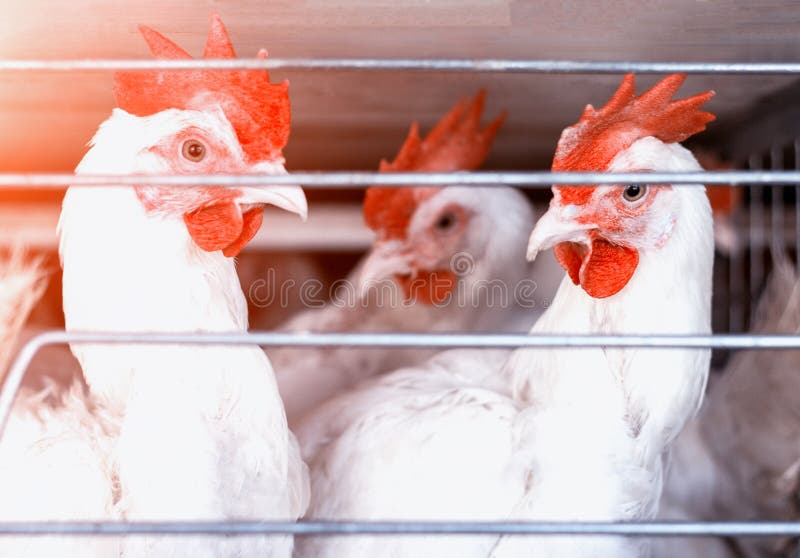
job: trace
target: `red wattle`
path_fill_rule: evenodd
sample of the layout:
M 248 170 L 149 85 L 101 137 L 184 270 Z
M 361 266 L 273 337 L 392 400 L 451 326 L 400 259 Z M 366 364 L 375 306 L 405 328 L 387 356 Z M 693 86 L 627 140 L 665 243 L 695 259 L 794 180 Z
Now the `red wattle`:
M 613 244 L 600 237 L 592 239 L 590 248 L 578 243 L 564 242 L 557 245 L 554 250 L 557 260 L 568 273 L 575 285 L 580 284 L 586 293 L 595 298 L 604 298 L 614 295 L 624 288 L 632 276 L 638 264 L 639 256 L 635 249 Z
M 581 269 L 581 286 L 589 295 L 595 298 L 604 298 L 614 295 L 624 288 L 632 276 L 638 264 L 639 256 L 636 249 L 612 244 L 604 239 L 598 238 L 593 240 L 590 254 Z
M 233 242 L 223 249 L 223 254 L 227 257 L 236 257 L 248 242 L 253 238 L 260 228 L 263 221 L 263 208 L 259 207 L 247 211 L 243 215 L 243 225 L 239 237 Z
M 261 207 L 251 209 L 242 214 L 240 206 L 233 202 L 224 202 L 203 207 L 189 213 L 184 214 L 184 221 L 191 236 L 195 243 L 202 249 L 209 252 L 221 250 L 226 257 L 235 257 L 249 241 L 255 236 L 263 221 L 263 212 Z
M 241 211 L 238 205 L 232 202 L 223 202 L 205 206 L 188 213 L 184 214 L 184 221 L 192 238 L 201 249 L 211 252 L 224 249 L 231 244 L 240 236 L 243 226 L 243 219 Z
M 558 243 L 554 248 L 554 253 L 557 260 L 566 271 L 575 285 L 580 284 L 580 271 L 584 256 L 587 250 L 582 244 L 567 242 Z

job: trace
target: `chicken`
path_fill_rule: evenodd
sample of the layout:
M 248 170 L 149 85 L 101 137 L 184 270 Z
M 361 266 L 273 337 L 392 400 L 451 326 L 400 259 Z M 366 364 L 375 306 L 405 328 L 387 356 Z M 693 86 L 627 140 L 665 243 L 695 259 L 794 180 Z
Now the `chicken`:
M 115 512 L 126 520 L 296 519 L 304 512 L 307 499 L 307 474 L 287 423 L 270 363 L 259 347 L 72 344 L 71 349 L 79 361 L 92 396 L 122 419 L 114 449 L 119 492 Z M 222 188 L 211 184 L 201 187 L 70 187 L 65 197 L 59 224 L 65 321 L 68 330 L 193 332 L 197 331 L 242 332 L 247 329 L 247 310 L 232 260 L 260 228 L 264 204 L 272 204 L 305 217 L 306 200 L 299 186 Z M 77 170 L 78 174 L 178 173 L 285 173 L 281 151 L 288 139 L 290 114 L 287 84 L 272 84 L 266 71 L 169 71 L 123 72 L 115 75 L 115 95 L 119 107 L 99 128 Z M 245 537 L 237 538 L 140 536 L 122 540 L 123 556 L 290 556 L 292 538 Z M 221 19 L 214 13 L 205 50 L 205 58 L 233 58 L 235 54 Z M 154 56 L 169 59 L 190 58 L 185 51 L 152 29 L 140 28 Z
M 800 379 L 797 374 L 800 351 L 742 351 L 734 354 L 723 373 L 712 383 L 703 409 L 677 441 L 665 489 L 665 500 L 672 510 L 696 520 L 753 520 L 798 521 L 798 489 L 800 485 L 800 413 Z M 759 303 L 752 331 L 758 334 L 799 334 L 800 330 L 800 280 L 791 263 L 781 258 L 776 266 Z M 765 538 L 730 541 L 737 550 L 736 556 L 764 556 L 789 555 L 790 541 Z M 673 549 L 665 544 L 668 555 Z
M 578 349 L 516 350 L 506 359 L 501 351 L 455 351 L 442 353 L 422 365 L 391 373 L 327 404 L 303 422 L 298 433 L 311 474 L 312 500 L 308 516 L 321 519 L 592 520 L 635 520 L 653 517 L 660 494 L 663 452 L 699 406 L 708 372 L 710 353 L 705 349 Z M 567 273 L 551 305 L 531 333 L 704 334 L 709 333 L 713 240 L 711 211 L 703 187 L 633 186 L 555 186 L 549 210 L 537 223 L 529 239 L 529 259 L 551 246 Z M 711 92 L 671 102 L 685 76 L 671 75 L 637 98 L 631 74 L 603 109 L 586 108 L 579 123 L 563 131 L 553 163 L 553 171 L 699 170 L 698 162 L 678 142 L 704 129 L 713 116 L 698 109 L 712 96 Z M 644 541 L 614 538 L 512 537 L 419 537 L 318 537 L 298 541 L 299 556 L 640 556 L 646 552 Z
M 342 290 L 325 308 L 310 309 L 289 321 L 282 329 L 295 332 L 372 331 L 487 331 L 528 331 L 558 284 L 548 278 L 562 275 L 547 272 L 558 266 L 553 260 L 541 262 L 533 272 L 524 259 L 526 235 L 533 225 L 533 212 L 526 198 L 516 189 L 454 186 L 442 188 L 368 188 L 364 205 L 365 222 L 377 234 L 372 248 L 344 282 Z M 324 348 L 313 350 L 284 349 L 270 352 L 291 425 L 327 399 L 376 374 L 422 362 L 436 351 L 411 349 L 383 350 L 343 348 Z M 463 99 L 445 115 L 423 141 L 415 123 L 394 162 L 381 161 L 380 171 L 417 171 L 442 172 L 477 169 L 486 158 L 496 131 L 505 119 L 502 115 L 484 128 L 479 127 L 486 93 L 480 92 L 473 100 Z

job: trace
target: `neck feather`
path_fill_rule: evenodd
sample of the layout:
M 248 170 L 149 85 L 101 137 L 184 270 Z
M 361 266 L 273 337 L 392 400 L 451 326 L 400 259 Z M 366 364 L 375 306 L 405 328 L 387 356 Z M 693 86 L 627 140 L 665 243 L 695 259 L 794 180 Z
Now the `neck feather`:
M 662 349 L 608 349 L 517 351 L 509 364 L 515 392 L 519 398 L 549 407 L 563 407 L 572 413 L 581 408 L 581 419 L 604 417 L 627 429 L 626 435 L 641 441 L 640 449 L 651 457 L 662 452 L 665 444 L 674 438 L 699 405 L 707 377 L 710 352 L 706 350 Z M 660 248 L 640 253 L 639 265 L 629 283 L 616 295 L 603 299 L 592 298 L 565 276 L 552 305 L 534 327 L 531 333 L 616 334 L 706 334 L 710 332 L 710 313 L 713 248 L 710 210 L 703 188 L 682 188 L 679 194 L 682 200 L 680 218 L 670 239 Z M 604 424 L 602 420 L 594 420 L 596 425 Z

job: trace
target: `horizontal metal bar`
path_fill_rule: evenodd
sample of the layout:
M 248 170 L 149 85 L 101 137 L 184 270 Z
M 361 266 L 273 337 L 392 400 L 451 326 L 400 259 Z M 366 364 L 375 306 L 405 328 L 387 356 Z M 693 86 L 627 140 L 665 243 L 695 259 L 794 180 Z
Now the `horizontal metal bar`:
M 726 536 L 747 536 L 764 537 L 800 535 L 800 523 L 794 522 L 538 522 L 507 522 L 347 521 L 321 521 L 275 522 L 242 521 L 161 522 L 4 522 L 0 523 L 0 535 L 137 535 L 150 534 L 173 535 L 324 535 L 475 535 L 585 535 L 661 536 Z
M 742 171 L 609 173 L 597 172 L 538 172 L 470 172 L 448 173 L 387 173 L 365 172 L 298 172 L 287 175 L 248 174 L 146 175 L 87 175 L 39 173 L 0 173 L 0 188 L 18 187 L 47 188 L 59 188 L 70 185 L 93 186 L 125 185 L 190 186 L 201 184 L 212 184 L 222 186 L 242 186 L 299 184 L 308 187 L 362 188 L 366 186 L 496 186 L 549 187 L 553 184 L 571 185 L 644 183 L 649 184 L 717 184 L 737 186 L 756 184 L 800 184 L 800 171 Z
M 311 58 L 283 58 L 253 59 L 239 58 L 234 59 L 170 60 L 123 60 L 101 59 L 61 60 L 0 60 L 0 71 L 26 72 L 30 71 L 45 72 L 106 71 L 129 70 L 139 71 L 152 70 L 231 70 L 236 69 L 257 70 L 289 69 L 302 70 L 366 70 L 464 72 L 543 73 L 558 74 L 615 74 L 632 72 L 643 74 L 657 73 L 722 74 L 800 74 L 800 63 L 744 62 L 666 62 L 547 60 L 473 59 L 429 59 Z
M 748 334 L 726 335 L 584 335 L 484 334 L 375 333 L 291 333 L 269 332 L 233 333 L 171 333 L 81 332 L 50 331 L 33 337 L 25 344 L 12 365 L 0 392 L 0 437 L 4 428 L 16 395 L 25 373 L 36 353 L 44 346 L 69 343 L 126 344 L 192 344 L 282 346 L 295 347 L 328 346 L 382 348 L 531 348 L 562 347 L 580 348 L 603 347 L 761 349 L 800 349 L 800 335 L 758 335 Z
M 37 349 L 49 345 L 72 343 L 113 344 L 170 344 L 193 345 L 245 345 L 297 347 L 331 346 L 357 348 L 565 348 L 593 348 L 602 347 L 683 349 L 687 348 L 746 349 L 800 349 L 800 335 L 774 334 L 622 335 L 562 334 L 455 333 L 304 333 L 264 331 L 233 333 L 188 333 L 87 332 L 52 330 L 29 339 L 20 354 L 29 346 Z

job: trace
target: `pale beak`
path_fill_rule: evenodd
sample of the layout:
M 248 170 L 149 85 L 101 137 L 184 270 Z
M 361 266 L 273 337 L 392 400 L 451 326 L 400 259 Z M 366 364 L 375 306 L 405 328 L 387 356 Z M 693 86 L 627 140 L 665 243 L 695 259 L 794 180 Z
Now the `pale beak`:
M 269 204 L 298 215 L 304 222 L 307 218 L 308 210 L 307 200 L 303 191 L 299 185 L 275 185 L 269 186 L 243 187 L 239 188 L 241 195 L 238 200 L 241 205 L 254 204 Z M 263 161 L 255 164 L 249 169 L 254 173 L 264 173 L 283 176 L 288 175 L 282 159 L 273 161 Z
M 301 187 L 297 185 L 282 185 L 278 186 L 246 187 L 238 188 L 242 195 L 237 199 L 240 205 L 250 205 L 269 204 L 290 212 L 297 214 L 304 221 L 307 219 L 308 209 L 306 197 Z
M 368 256 L 362 265 L 358 278 L 359 283 L 358 290 L 361 297 L 365 296 L 372 286 L 385 280 L 393 280 L 394 275 L 405 275 L 413 273 L 412 258 L 402 241 L 393 240 L 376 243 Z
M 590 224 L 583 224 L 576 221 L 577 209 L 574 205 L 565 207 L 551 205 L 547 212 L 538 220 L 530 236 L 527 251 L 527 257 L 529 261 L 534 261 L 539 252 L 549 249 L 562 242 L 568 241 L 588 244 L 590 240 L 587 232 L 597 226 Z

